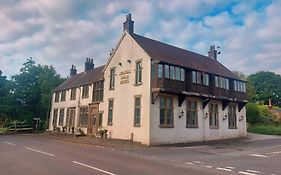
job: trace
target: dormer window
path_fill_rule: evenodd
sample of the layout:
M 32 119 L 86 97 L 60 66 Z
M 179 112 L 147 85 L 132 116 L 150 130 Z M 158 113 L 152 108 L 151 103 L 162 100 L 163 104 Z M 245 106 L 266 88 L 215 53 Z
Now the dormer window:
M 218 76 L 215 76 L 215 87 L 224 89 L 229 90 L 229 79 L 227 78 L 222 77 Z
M 244 92 L 245 94 L 246 90 L 246 86 L 245 82 L 234 80 L 234 91 L 240 92 Z
M 199 84 L 209 86 L 209 74 L 200 72 L 198 71 L 192 71 L 192 82 L 195 84 Z
M 162 78 L 163 77 L 167 79 L 175 80 L 180 81 L 185 81 L 185 70 L 182 68 L 176 66 L 172 66 L 166 65 L 158 64 L 158 78 Z M 164 71 L 163 70 L 164 67 Z M 164 76 L 163 74 L 164 73 Z

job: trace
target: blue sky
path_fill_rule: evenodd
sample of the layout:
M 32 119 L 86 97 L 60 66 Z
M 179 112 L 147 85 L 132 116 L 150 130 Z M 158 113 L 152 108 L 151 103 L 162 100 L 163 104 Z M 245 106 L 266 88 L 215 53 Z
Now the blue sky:
M 71 64 L 77 65 L 78 72 L 83 71 L 83 67 L 86 57 L 93 58 L 96 66 L 105 64 L 109 56 L 110 50 L 114 48 L 122 33 L 122 26 L 126 13 L 132 13 L 132 17 L 135 22 L 135 33 L 180 47 L 206 56 L 210 45 L 214 44 L 220 46 L 220 53 L 218 60 L 231 70 L 240 71 L 247 74 L 253 73 L 261 70 L 270 71 L 281 74 L 281 1 L 258 1 L 253 0 L 241 1 L 201 0 L 176 0 L 130 1 L 124 0 L 120 1 L 60 0 L 38 0 L 34 1 L 24 0 L 0 0 L 0 68 L 5 76 L 9 76 L 19 73 L 20 68 L 27 58 L 33 57 L 37 63 L 51 65 L 64 77 L 68 75 Z

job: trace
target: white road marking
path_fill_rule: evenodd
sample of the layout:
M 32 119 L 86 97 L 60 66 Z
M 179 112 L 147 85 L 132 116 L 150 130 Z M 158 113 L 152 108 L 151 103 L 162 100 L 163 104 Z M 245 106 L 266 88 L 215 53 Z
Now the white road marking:
M 97 145 L 96 147 L 99 148 L 105 148 L 105 147 Z
M 247 172 L 256 173 L 261 173 L 259 171 L 251 170 L 246 170 Z
M 212 166 L 207 165 L 204 167 L 211 168 L 212 168 Z
M 218 167 L 215 169 L 219 170 L 231 172 L 233 170 L 225 168 Z
M 227 166 L 229 167 L 225 167 L 228 169 L 235 169 L 235 167 Z
M 2 142 L 13 146 L 17 145 L 15 144 L 10 142 L 4 141 L 6 142 Z
M 241 171 L 237 172 L 240 174 L 249 175 L 256 175 L 258 174 L 246 172 Z
M 269 156 L 258 154 L 250 154 L 250 156 L 260 157 L 267 158 Z
M 198 161 L 192 161 L 195 163 L 200 164 L 202 162 Z
M 127 151 L 123 151 L 128 154 L 131 152 Z
M 99 171 L 110 175 L 115 175 L 117 174 L 112 173 L 108 171 L 103 170 L 89 165 L 86 165 L 86 164 L 75 161 L 71 161 L 74 163 L 85 167 Z
M 194 163 L 189 162 L 185 162 L 185 164 L 192 165 L 194 165 Z
M 45 152 L 38 150 L 27 147 L 25 147 L 25 149 L 36 152 L 46 155 L 52 156 L 56 156 L 55 155 Z

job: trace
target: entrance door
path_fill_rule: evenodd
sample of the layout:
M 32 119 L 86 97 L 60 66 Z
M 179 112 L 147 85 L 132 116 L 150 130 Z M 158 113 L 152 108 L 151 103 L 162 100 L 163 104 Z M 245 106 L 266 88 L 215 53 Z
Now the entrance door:
M 98 116 L 99 108 L 98 104 L 91 104 L 89 108 L 90 108 L 89 116 L 88 129 L 88 130 L 87 134 L 93 135 L 97 135 L 96 134 L 98 127 Z

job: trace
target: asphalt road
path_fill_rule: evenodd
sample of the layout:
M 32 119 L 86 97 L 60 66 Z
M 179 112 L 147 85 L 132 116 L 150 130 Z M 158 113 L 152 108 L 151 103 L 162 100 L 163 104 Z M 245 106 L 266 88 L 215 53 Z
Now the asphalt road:
M 269 175 L 281 175 L 281 137 L 253 135 L 247 139 L 241 139 L 229 141 L 217 142 L 189 146 L 185 145 L 160 147 L 141 148 L 107 147 L 84 145 L 70 143 L 49 139 L 24 135 L 0 135 L 0 175 L 14 175 L 18 174 L 23 175 L 50 175 L 54 174 L 67 175 L 83 174 L 106 175 L 144 175 L 148 174 L 175 175 L 182 174 L 189 175 L 201 175 L 216 174 L 229 175 L 233 174 L 256 175 L 268 174 Z

